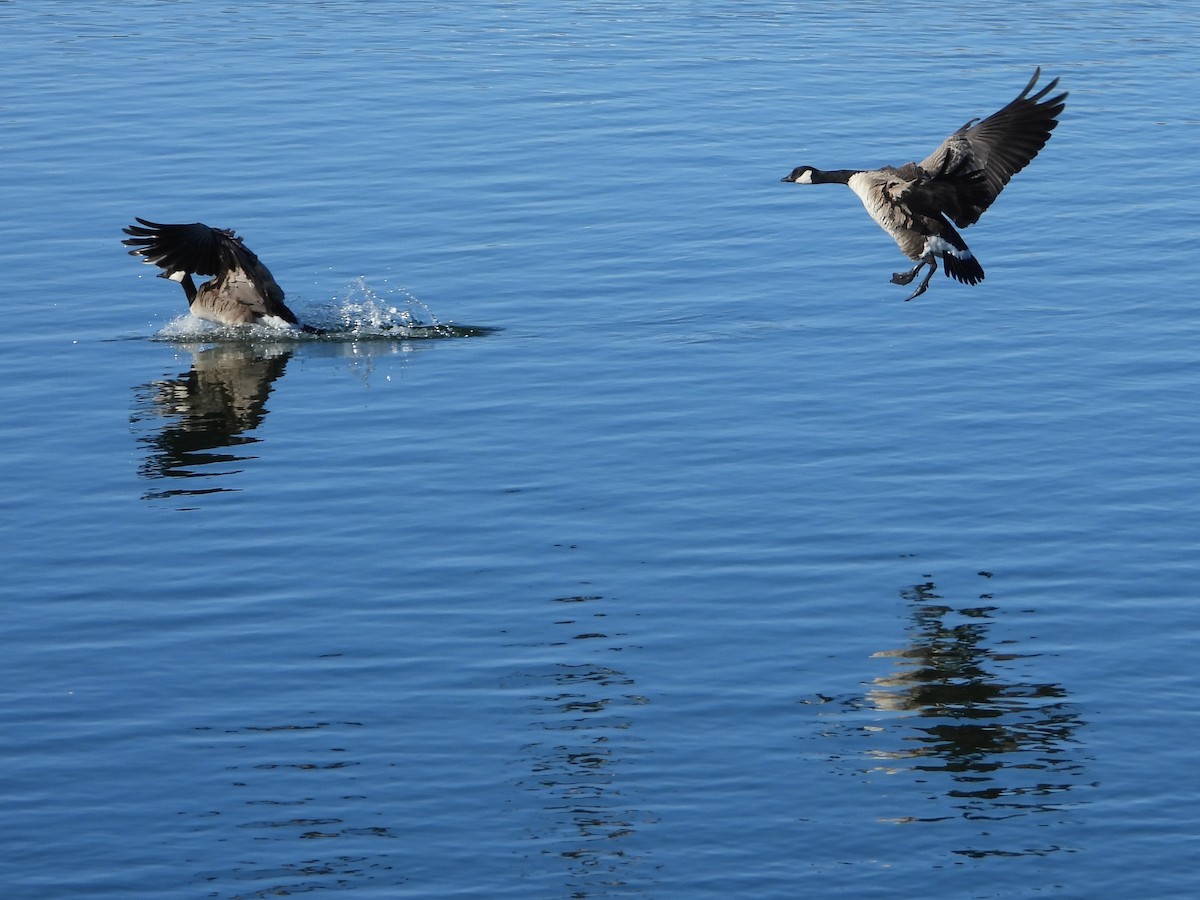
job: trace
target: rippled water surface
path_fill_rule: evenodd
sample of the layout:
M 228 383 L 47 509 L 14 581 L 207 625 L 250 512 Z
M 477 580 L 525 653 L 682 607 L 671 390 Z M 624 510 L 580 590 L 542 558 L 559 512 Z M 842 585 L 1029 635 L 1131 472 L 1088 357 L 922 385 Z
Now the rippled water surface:
M 515 897 L 1181 897 L 1200 892 L 1196 774 L 1200 343 L 1193 183 L 1200 125 L 1199 21 L 1188 5 L 1048 2 L 1012 13 L 980 5 L 904 20 L 882 5 L 781 3 L 46 3 L 0 2 L 0 180 L 3 609 L 1 883 L 10 898 Z M 1009 101 L 1039 65 L 1072 93 L 1054 139 L 967 236 L 988 277 L 974 288 L 939 277 L 918 301 L 887 281 L 906 261 L 845 188 L 779 184 L 794 165 L 870 166 L 922 158 L 952 129 Z M 330 331 L 317 337 L 210 327 L 187 317 L 181 291 L 123 252 L 121 229 L 136 217 L 235 228 L 284 285 L 293 310 Z

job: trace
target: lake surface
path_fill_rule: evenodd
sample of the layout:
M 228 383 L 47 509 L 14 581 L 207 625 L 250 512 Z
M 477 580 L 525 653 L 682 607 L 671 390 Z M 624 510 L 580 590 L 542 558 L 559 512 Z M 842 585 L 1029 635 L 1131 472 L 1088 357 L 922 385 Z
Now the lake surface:
M 1200 893 L 1200 808 L 1196 770 L 1200 565 L 1200 263 L 1192 185 L 1200 138 L 1200 19 L 1189 5 L 1092 2 L 920 12 L 899 23 L 884 5 L 782 3 L 83 3 L 0 3 L 0 181 L 2 594 L 0 883 L 6 898 L 261 898 L 307 894 L 411 898 L 1178 897 Z M 847 190 L 779 184 L 794 165 L 869 166 L 920 159 L 961 122 L 999 109 L 1040 66 L 1071 93 L 1059 130 L 966 237 L 988 273 L 975 288 L 938 277 L 918 301 L 887 280 L 907 262 Z M 236 228 L 283 284 L 294 311 L 337 332 L 315 339 L 208 328 L 187 317 L 181 291 L 126 254 L 118 241 L 134 217 Z

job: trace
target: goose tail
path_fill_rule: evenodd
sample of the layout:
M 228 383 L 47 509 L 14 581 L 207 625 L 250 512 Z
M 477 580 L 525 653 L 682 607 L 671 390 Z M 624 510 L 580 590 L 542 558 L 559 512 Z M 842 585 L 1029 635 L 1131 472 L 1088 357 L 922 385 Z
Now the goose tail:
M 960 234 L 943 217 L 940 238 L 942 243 L 938 254 L 942 257 L 946 275 L 968 285 L 979 284 L 984 278 L 984 270 Z
M 964 256 L 957 256 L 952 253 L 946 253 L 943 257 L 943 262 L 946 274 L 964 284 L 973 285 L 980 283 L 984 278 L 984 271 L 980 263 L 967 249 Z

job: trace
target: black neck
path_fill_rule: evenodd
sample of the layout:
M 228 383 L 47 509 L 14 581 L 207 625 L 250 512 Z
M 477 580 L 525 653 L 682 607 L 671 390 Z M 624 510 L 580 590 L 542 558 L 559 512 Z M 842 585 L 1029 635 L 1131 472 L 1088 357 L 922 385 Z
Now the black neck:
M 861 170 L 856 170 L 846 169 L 825 171 L 813 168 L 812 177 L 812 183 L 832 183 L 847 184 L 850 178 L 855 174 L 859 174 Z

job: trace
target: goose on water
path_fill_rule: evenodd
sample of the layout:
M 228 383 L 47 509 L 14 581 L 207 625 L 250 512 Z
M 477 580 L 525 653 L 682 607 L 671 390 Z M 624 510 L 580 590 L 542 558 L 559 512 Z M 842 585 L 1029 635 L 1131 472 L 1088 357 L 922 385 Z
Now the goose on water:
M 138 224 L 123 229 L 130 237 L 122 241 L 131 255 L 142 256 L 144 262 L 162 268 L 158 276 L 181 283 L 191 311 L 199 319 L 227 325 L 261 324 L 273 327 L 291 327 L 314 333 L 319 330 L 302 324 L 284 302 L 284 293 L 267 268 L 232 230 L 212 228 L 203 224 L 160 224 L 137 218 Z M 192 275 L 215 276 L 197 287 Z
M 947 138 L 923 162 L 872 169 L 845 169 L 824 171 L 808 165 L 798 167 L 780 181 L 801 184 L 845 183 L 861 200 L 871 216 L 917 264 L 910 271 L 893 274 L 891 282 L 907 286 L 927 264 L 929 270 L 907 300 L 924 294 L 941 258 L 947 275 L 971 286 L 983 280 L 984 270 L 954 226 L 964 228 L 975 223 L 1016 173 L 1025 167 L 1045 145 L 1065 106 L 1066 92 L 1047 98 L 1058 84 L 1058 78 L 1031 94 L 1040 75 L 1040 66 L 1024 90 L 1011 102 L 985 119 L 972 119 Z

